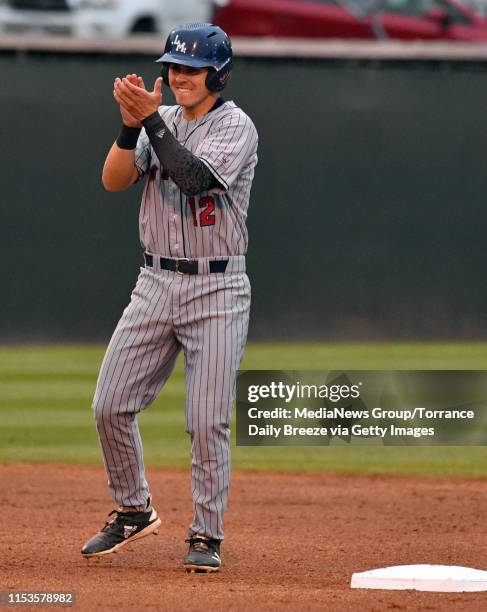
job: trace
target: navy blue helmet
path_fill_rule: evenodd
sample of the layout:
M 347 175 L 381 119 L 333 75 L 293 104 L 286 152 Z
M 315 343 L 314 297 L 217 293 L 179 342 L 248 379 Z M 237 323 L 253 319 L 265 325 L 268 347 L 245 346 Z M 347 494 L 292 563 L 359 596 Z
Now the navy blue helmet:
M 231 41 L 225 32 L 219 27 L 209 23 L 188 23 L 180 26 L 171 31 L 166 42 L 164 53 L 157 61 L 162 63 L 162 74 L 164 82 L 169 85 L 168 70 L 170 63 L 179 64 L 196 68 L 210 68 L 206 81 L 206 86 L 210 91 L 217 92 L 223 90 L 228 80 L 232 67 L 232 52 Z

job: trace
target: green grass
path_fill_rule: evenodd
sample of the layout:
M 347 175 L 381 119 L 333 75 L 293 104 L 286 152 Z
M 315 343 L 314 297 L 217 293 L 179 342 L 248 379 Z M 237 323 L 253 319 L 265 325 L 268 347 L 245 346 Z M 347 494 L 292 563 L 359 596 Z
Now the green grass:
M 63 462 L 101 465 L 101 457 L 90 406 L 99 366 L 103 357 L 104 346 L 42 346 L 38 347 L 0 347 L 0 462 Z M 483 447 L 359 447 L 355 446 L 309 447 L 236 447 L 233 443 L 233 465 L 235 469 L 289 471 L 329 471 L 341 473 L 394 474 L 423 474 L 472 477 L 487 477 L 487 450 Z M 436 344 L 431 343 L 349 344 L 268 344 L 248 344 L 242 369 L 336 370 L 343 369 L 487 369 L 487 343 Z M 189 443 L 184 430 L 184 374 L 181 358 L 173 375 L 154 405 L 140 415 L 139 421 L 144 443 L 146 465 L 153 466 L 187 468 L 189 464 Z

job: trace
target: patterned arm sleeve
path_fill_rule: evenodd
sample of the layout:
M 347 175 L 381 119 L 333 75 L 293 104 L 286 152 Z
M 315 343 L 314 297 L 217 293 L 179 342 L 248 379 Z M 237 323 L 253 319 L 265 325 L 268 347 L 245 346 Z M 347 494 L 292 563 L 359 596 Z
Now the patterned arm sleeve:
M 157 111 L 142 121 L 149 140 L 164 170 L 185 194 L 191 196 L 196 195 L 218 185 L 214 175 L 200 159 L 179 143 L 169 130 Z

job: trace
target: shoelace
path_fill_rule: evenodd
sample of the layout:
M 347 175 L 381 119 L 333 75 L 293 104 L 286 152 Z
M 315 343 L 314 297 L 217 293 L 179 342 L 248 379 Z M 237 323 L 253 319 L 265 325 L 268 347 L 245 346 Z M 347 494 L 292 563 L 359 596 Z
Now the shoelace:
M 114 509 L 107 516 L 117 515 L 108 522 L 107 521 L 101 531 L 105 531 L 109 530 L 113 528 L 117 525 L 123 526 L 126 520 L 131 517 L 129 515 L 134 513 L 123 513 L 118 510 Z
M 193 548 L 195 550 L 199 552 L 207 552 L 209 549 L 209 542 L 201 538 L 190 538 L 185 540 L 185 542 L 190 544 Z

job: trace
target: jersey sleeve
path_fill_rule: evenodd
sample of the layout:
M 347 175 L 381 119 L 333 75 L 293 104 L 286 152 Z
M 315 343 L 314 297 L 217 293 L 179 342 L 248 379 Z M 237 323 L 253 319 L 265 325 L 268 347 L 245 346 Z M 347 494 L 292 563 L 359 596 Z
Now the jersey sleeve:
M 151 156 L 150 147 L 150 143 L 147 135 L 144 128 L 143 128 L 140 133 L 135 151 L 135 165 L 137 170 L 139 174 L 139 181 L 148 171 L 150 166 Z
M 256 152 L 258 139 L 255 127 L 249 117 L 242 113 L 233 113 L 222 118 L 198 146 L 195 153 L 207 166 L 225 191 L 229 189 L 247 163 L 250 157 Z

